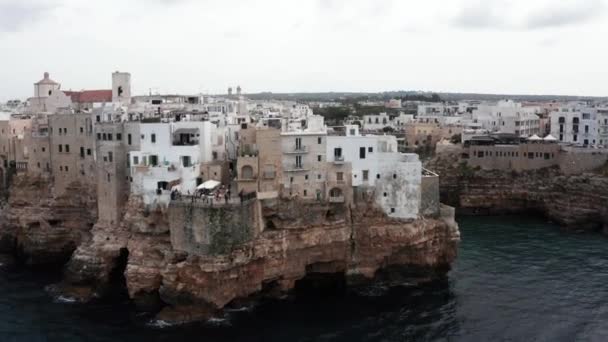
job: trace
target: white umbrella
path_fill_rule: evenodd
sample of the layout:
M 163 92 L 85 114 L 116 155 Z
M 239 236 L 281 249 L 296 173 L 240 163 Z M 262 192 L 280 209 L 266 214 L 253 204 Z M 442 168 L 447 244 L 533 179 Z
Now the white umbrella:
M 528 138 L 528 140 L 535 141 L 542 140 L 538 135 L 534 134 L 534 135 Z
M 557 141 L 557 139 L 551 135 L 546 136 L 543 140 L 546 141 Z
M 209 190 L 213 189 L 217 187 L 221 184 L 219 181 L 213 180 L 209 180 L 197 186 L 197 190 L 201 190 L 205 189 Z
M 181 192 L 181 184 L 176 184 L 178 185 L 174 185 L 171 189 L 171 191 L 177 191 Z

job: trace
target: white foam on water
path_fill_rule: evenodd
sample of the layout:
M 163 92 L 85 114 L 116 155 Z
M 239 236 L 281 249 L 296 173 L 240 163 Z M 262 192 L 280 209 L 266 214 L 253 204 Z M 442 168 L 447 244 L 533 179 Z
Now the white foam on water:
M 72 297 L 69 297 L 61 295 L 55 298 L 55 302 L 62 303 L 74 303 L 78 301 L 76 299 Z

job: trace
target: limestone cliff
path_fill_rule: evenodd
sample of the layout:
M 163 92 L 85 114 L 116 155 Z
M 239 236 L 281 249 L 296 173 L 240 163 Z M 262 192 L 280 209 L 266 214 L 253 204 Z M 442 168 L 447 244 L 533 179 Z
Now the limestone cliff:
M 45 265 L 63 265 L 70 257 L 72 253 L 79 244 L 83 235 L 88 232 L 96 220 L 96 211 L 95 192 L 84 188 L 80 184 L 72 183 L 61 196 L 55 196 L 51 183 L 48 179 L 40 177 L 30 177 L 18 176 L 13 178 L 8 203 L 0 213 L 0 253 L 15 253 L 27 264 L 32 266 Z
M 562 175 L 557 167 L 525 172 L 486 171 L 479 169 L 472 169 L 459 161 L 457 155 L 449 154 L 440 154 L 426 164 L 440 174 L 440 193 L 442 202 L 455 206 L 460 213 L 477 214 L 500 214 L 509 213 L 538 212 L 566 227 L 577 230 L 603 230 L 608 233 L 608 177 L 601 169 L 596 172 L 574 175 Z
M 68 264 L 63 291 L 84 301 L 105 289 L 117 272 L 124 270 L 125 284 L 130 297 L 144 309 L 163 308 L 158 315 L 159 319 L 182 322 L 207 318 L 215 312 L 236 301 L 258 294 L 281 295 L 293 289 L 298 281 L 308 276 L 325 274 L 338 275 L 350 282 L 368 281 L 375 278 L 394 279 L 395 269 L 412 282 L 445 273 L 456 256 L 459 233 L 450 208 L 443 208 L 443 217 L 422 219 L 408 222 L 390 219 L 370 207 L 361 207 L 288 205 L 293 210 L 282 210 L 280 214 L 267 210 L 264 219 L 273 221 L 272 228 L 259 233 L 256 237 L 225 252 L 200 255 L 173 250 L 168 232 L 167 212 L 146 212 L 138 199 L 131 197 L 123 223 L 118 227 L 95 227 L 91 239 L 79 247 Z M 319 218 L 316 212 L 308 210 L 314 206 L 324 215 Z M 310 218 L 302 220 L 293 220 L 306 216 Z

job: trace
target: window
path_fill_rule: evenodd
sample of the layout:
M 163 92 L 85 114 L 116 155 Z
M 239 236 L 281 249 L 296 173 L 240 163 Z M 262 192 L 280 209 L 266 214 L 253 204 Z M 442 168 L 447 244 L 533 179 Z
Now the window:
M 108 141 L 112 141 L 113 139 L 113 134 L 112 133 L 108 133 Z
M 395 174 L 393 174 L 393 179 L 396 179 L 397 177 L 397 175 Z
M 92 153 L 91 149 L 87 149 L 87 154 L 88 156 L 92 155 Z
M 322 144 L 322 138 L 320 137 L 318 137 L 318 144 Z
M 129 145 L 133 144 L 132 143 L 132 137 L 130 133 L 127 135 L 128 146 Z
M 42 152 L 45 152 L 46 150 L 46 148 L 44 147 L 42 147 Z
M 302 165 L 302 156 L 296 156 L 296 168 L 300 168 L 304 167 Z
M 369 170 L 363 170 L 363 181 L 368 181 L 369 179 Z
M 192 166 L 191 157 L 189 156 L 182 156 L 182 163 L 183 167 L 188 167 Z
M 343 172 L 338 172 L 337 171 L 336 176 L 337 181 L 343 181 Z
M 83 158 L 85 157 L 85 151 L 84 147 L 80 147 L 80 157 Z
M 318 180 L 321 180 L 322 179 L 322 175 L 320 174 L 318 174 L 317 177 Z
M 342 155 L 342 149 L 340 148 L 334 148 L 334 157 L 341 157 Z
M 68 144 L 66 144 L 65 147 L 65 152 L 68 153 L 70 152 L 70 149 Z
M 158 162 L 158 156 L 154 155 L 150 155 L 152 156 L 149 156 L 149 161 L 150 165 L 155 166 L 157 166 Z
M 395 208 L 391 208 L 390 211 L 391 209 L 391 213 L 395 213 Z
M 360 159 L 365 159 L 366 157 L 366 151 L 365 147 L 360 147 Z
M 383 197 L 387 197 L 388 196 L 387 192 L 384 192 L 383 195 Z
M 302 142 L 301 138 L 296 138 L 295 141 L 295 150 L 301 150 L 302 148 Z
M 63 171 L 63 166 L 61 166 L 59 167 L 60 171 Z
M 120 141 L 122 140 L 122 134 L 121 133 L 117 133 L 117 140 Z
M 309 178 L 308 174 L 305 175 L 305 180 L 308 180 Z
M 376 179 L 380 179 L 381 176 L 379 175 L 381 174 L 377 174 L 376 177 Z
M 65 166 L 65 170 L 67 173 L 69 169 L 68 166 Z
M 60 153 L 63 152 L 63 147 L 60 143 L 60 145 L 58 145 L 58 150 Z
M 307 190 L 304 190 L 303 193 L 306 198 L 307 195 Z
M 113 154 L 112 152 L 108 152 L 108 160 L 109 162 L 113 162 Z
M 317 158 L 318 162 L 321 162 L 322 160 L 322 156 L 320 155 L 316 156 L 319 158 Z
M 140 139 L 143 140 L 145 139 L 145 134 L 141 134 Z
M 156 143 L 156 136 L 153 132 L 153 134 L 151 134 L 151 141 L 152 143 Z
M 133 159 L 133 165 L 138 165 L 139 163 L 139 158 L 138 156 L 134 156 Z
M 80 127 L 80 133 L 83 134 L 84 132 L 84 128 L 82 127 Z
M 102 137 L 101 133 L 97 133 L 97 140 L 101 140 L 102 138 Z
M 369 153 L 373 153 L 373 147 L 368 147 L 368 151 Z
M 98 122 L 99 123 L 101 119 L 99 114 L 98 116 L 97 114 L 96 118 L 96 122 Z
M 108 140 L 107 139 L 107 135 L 108 134 L 104 133 L 102 135 L 104 141 Z
M 111 176 L 108 172 L 107 174 L 107 181 L 110 182 L 111 182 Z

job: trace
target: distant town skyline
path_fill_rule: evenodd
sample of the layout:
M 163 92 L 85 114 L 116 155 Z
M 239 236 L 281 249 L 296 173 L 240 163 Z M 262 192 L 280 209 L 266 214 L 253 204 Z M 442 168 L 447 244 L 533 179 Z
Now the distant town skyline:
M 160 93 L 225 93 L 228 86 L 241 86 L 244 92 L 372 92 L 407 90 L 497 94 L 607 96 L 608 50 L 599 38 L 608 35 L 608 27 L 605 23 L 607 0 L 565 0 L 557 2 L 548 0 L 428 1 L 365 0 L 265 1 L 254 3 L 243 1 L 143 0 L 91 2 L 72 0 L 0 0 L 0 37 L 2 44 L 0 75 L 0 101 L 33 97 L 33 85 L 46 70 L 65 90 L 108 89 L 108 74 L 118 70 L 132 73 L 134 94 Z

